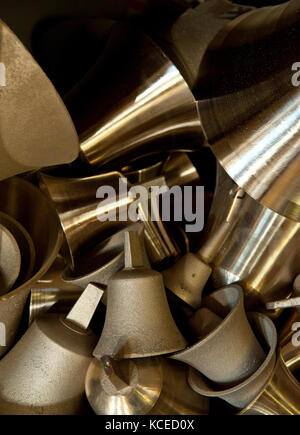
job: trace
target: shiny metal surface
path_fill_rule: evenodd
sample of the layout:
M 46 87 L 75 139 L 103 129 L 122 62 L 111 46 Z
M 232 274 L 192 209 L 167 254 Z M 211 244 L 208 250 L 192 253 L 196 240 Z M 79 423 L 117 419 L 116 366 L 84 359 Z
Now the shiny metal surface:
M 161 274 L 145 266 L 143 252 L 141 246 L 141 241 L 136 232 L 126 232 L 125 237 L 125 268 L 110 279 L 107 290 L 107 309 L 104 327 L 99 341 L 93 353 L 95 357 L 100 358 L 104 356 L 109 356 L 117 359 L 136 358 L 168 354 L 184 348 L 187 343 L 174 322 L 168 303 Z
M 85 254 L 87 250 L 108 238 L 117 231 L 125 228 L 134 223 L 129 219 L 121 221 L 120 213 L 134 202 L 134 198 L 127 196 L 127 191 L 133 186 L 129 184 L 124 185 L 125 192 L 120 191 L 119 184 L 126 180 L 120 172 L 110 172 L 105 174 L 81 178 L 60 178 L 40 173 L 40 184 L 42 189 L 52 200 L 56 208 L 64 232 L 65 240 L 63 248 L 65 257 L 72 269 L 76 269 L 79 257 Z M 152 203 L 151 213 L 155 214 L 157 220 L 143 219 L 146 235 L 146 246 L 152 263 L 163 263 L 179 256 L 178 248 L 168 233 L 160 217 L 158 204 Z M 151 186 L 176 185 L 182 185 L 200 180 L 196 169 L 186 154 L 177 154 L 166 163 L 166 169 L 160 177 L 143 184 L 149 191 Z M 97 199 L 96 192 L 102 186 L 110 186 L 116 194 L 116 198 L 112 198 L 108 205 L 107 199 L 101 198 Z M 104 217 L 108 214 L 115 215 L 117 220 L 108 220 L 101 222 L 98 218 L 100 214 L 98 210 L 103 200 L 106 201 L 105 206 L 107 213 L 103 212 L 100 217 Z M 144 205 L 141 205 L 140 212 L 145 215 Z
M 30 292 L 29 309 L 29 325 L 38 318 L 43 316 L 48 312 L 63 313 L 67 313 L 78 299 L 84 288 L 73 284 L 64 282 L 62 278 L 62 274 L 66 266 L 64 261 L 61 255 L 58 255 L 51 267 L 44 275 L 33 284 Z
M 299 118 L 298 111 L 300 91 L 298 86 L 292 86 L 292 66 L 299 58 L 299 27 L 300 13 L 298 0 L 291 0 L 281 5 L 254 10 L 245 14 L 226 25 L 212 42 L 200 66 L 197 92 L 199 99 L 199 111 L 203 128 L 218 160 L 234 181 L 252 197 L 268 208 L 300 223 L 300 163 Z
M 195 100 L 187 84 L 176 67 L 153 41 L 145 35 L 125 25 L 114 25 L 112 29 L 107 47 L 94 69 L 68 96 L 66 101 L 69 107 L 78 99 L 83 99 L 86 111 L 80 114 L 79 124 L 81 157 L 91 165 L 113 167 L 125 158 L 128 163 L 138 157 L 164 151 L 178 150 L 189 151 L 200 148 L 204 141 Z M 114 43 L 114 37 L 119 39 L 119 44 Z M 89 91 L 95 86 L 96 94 Z M 102 81 L 103 85 L 99 93 L 99 85 Z M 90 95 L 90 101 L 84 96 Z
M 16 281 L 19 275 L 21 267 L 21 254 L 17 243 L 13 235 L 7 228 L 0 224 L 0 294 L 4 294 L 8 292 L 12 287 Z
M 102 296 L 103 292 L 91 285 L 83 293 L 67 317 L 50 313 L 45 317 L 34 322 L 14 347 L 0 362 L 0 414 L 74 414 L 83 412 L 85 408 L 84 401 L 84 385 L 86 371 L 91 361 L 92 350 L 96 342 L 96 337 L 90 329 L 86 329 Z
M 187 381 L 188 372 L 189 370 L 187 365 L 164 358 L 159 359 L 163 372 L 163 384 L 161 393 L 158 400 L 149 413 L 151 415 L 208 415 L 209 411 L 209 399 L 194 392 L 189 385 Z
M 258 369 L 265 359 L 265 354 L 263 349 L 254 334 L 249 323 L 244 310 L 243 299 L 243 290 L 238 286 L 230 286 L 221 289 L 213 293 L 204 299 L 203 306 L 209 309 L 224 320 L 207 335 L 195 344 L 171 356 L 170 358 L 181 361 L 192 366 L 220 387 L 224 387 L 229 388 L 239 384 L 249 377 Z
M 218 388 L 206 378 L 197 371 L 193 369 L 190 370 L 188 381 L 193 389 L 200 394 L 209 397 L 217 397 L 222 399 L 239 409 L 241 409 L 248 405 L 258 394 L 264 387 L 272 375 L 276 362 L 277 333 L 273 322 L 265 315 L 258 313 L 249 313 L 248 318 L 257 338 L 266 351 L 266 357 L 256 371 L 242 382 L 231 388 L 223 389 Z
M 211 266 L 213 270 L 211 277 L 211 283 L 214 288 L 239 282 L 244 290 L 246 307 L 252 309 L 265 309 L 266 302 L 289 297 L 292 291 L 292 284 L 295 277 L 299 272 L 300 256 L 300 227 L 298 223 L 283 217 L 260 205 L 246 194 L 236 222 L 233 227 L 230 237 L 213 260 Z M 218 165 L 217 172 L 217 182 L 215 194 L 205 231 L 204 242 L 209 239 L 224 221 L 231 204 L 224 193 L 236 188 L 236 184 L 231 180 L 222 168 Z
M 158 400 L 163 386 L 163 373 L 158 359 L 152 358 L 133 359 L 120 361 L 114 361 L 107 357 L 104 357 L 100 360 L 94 358 L 87 371 L 85 387 L 88 400 L 95 413 L 99 415 L 134 415 L 147 414 Z
M 17 288 L 10 292 L 0 297 L 0 321 L 6 325 L 6 346 L 0 348 L 0 357 L 8 351 L 14 342 L 20 323 L 25 304 L 31 288 L 34 283 L 44 275 L 54 261 L 61 246 L 62 240 L 62 235 L 58 219 L 55 210 L 49 201 L 38 189 L 28 182 L 19 178 L 11 178 L 0 183 L 0 211 L 5 213 L 12 217 L 22 225 L 29 234 L 34 244 L 36 252 L 36 262 L 33 276 Z M 48 221 L 48 225 L 44 224 Z
M 254 400 L 245 408 L 241 411 L 240 415 L 300 415 L 300 384 L 292 374 L 285 364 L 280 351 L 279 352 L 277 363 L 272 376 L 266 386 Z
M 1 87 L 1 104 L 0 108 L 1 128 L 0 148 L 1 152 L 0 173 L 1 180 L 32 169 L 70 162 L 77 157 L 79 150 L 78 138 L 69 114 L 59 96 L 49 80 L 30 54 L 9 28 L 0 20 L 0 31 L 1 37 L 0 41 L 1 61 L 5 66 L 6 85 Z

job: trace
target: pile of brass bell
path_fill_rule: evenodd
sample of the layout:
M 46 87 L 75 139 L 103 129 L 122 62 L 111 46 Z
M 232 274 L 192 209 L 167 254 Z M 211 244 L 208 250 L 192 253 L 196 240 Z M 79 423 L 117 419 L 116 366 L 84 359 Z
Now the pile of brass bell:
M 0 414 L 201 415 L 300 415 L 300 72 L 300 0 L 267 2 L 258 8 L 250 0 L 248 5 L 222 0 L 206 0 L 192 3 L 187 1 L 176 17 L 155 29 L 146 19 L 117 21 L 103 16 L 73 17 L 46 25 L 45 35 L 62 35 L 62 46 L 72 46 L 72 38 L 90 35 L 100 52 L 78 79 L 63 77 L 69 88 L 64 93 L 54 72 L 62 48 L 46 70 L 4 21 L 0 21 L 0 59 L 2 76 L 0 86 Z M 178 212 L 178 202 L 167 220 L 163 212 L 167 191 L 181 192 L 183 204 L 200 205 L 200 186 L 204 186 L 203 205 L 192 218 L 204 220 L 204 228 L 193 232 L 190 218 Z M 127 212 L 135 206 L 138 220 Z

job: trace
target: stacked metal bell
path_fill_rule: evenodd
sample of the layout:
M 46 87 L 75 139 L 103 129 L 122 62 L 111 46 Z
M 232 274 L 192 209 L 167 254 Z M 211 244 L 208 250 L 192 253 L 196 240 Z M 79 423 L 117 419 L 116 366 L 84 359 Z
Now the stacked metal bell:
M 0 90 L 0 313 L 0 414 L 100 414 L 105 415 L 178 414 L 300 415 L 300 140 L 299 107 L 300 89 L 294 81 L 295 66 L 300 60 L 300 0 L 265 7 L 243 6 L 223 0 L 206 0 L 180 14 L 158 31 L 142 25 L 99 18 L 66 21 L 66 38 L 80 34 L 83 25 L 103 49 L 95 61 L 61 98 L 42 68 L 8 26 L 0 21 L 0 62 L 5 68 L 5 82 Z M 191 186 L 190 206 L 199 200 L 197 187 L 204 185 L 205 228 L 195 233 L 186 231 L 187 217 L 163 219 L 164 192 L 177 188 L 186 195 L 184 187 Z M 135 205 L 138 219 L 127 213 Z M 127 195 L 130 188 L 140 196 Z M 146 200 L 142 201 L 141 192 L 146 192 Z

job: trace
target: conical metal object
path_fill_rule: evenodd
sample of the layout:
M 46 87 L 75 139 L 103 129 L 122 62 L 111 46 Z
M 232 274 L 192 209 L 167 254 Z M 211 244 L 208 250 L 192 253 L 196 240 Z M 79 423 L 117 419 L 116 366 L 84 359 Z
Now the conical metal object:
M 272 375 L 276 362 L 277 333 L 274 325 L 271 319 L 264 315 L 259 313 L 249 313 L 248 317 L 251 325 L 260 343 L 266 350 L 266 356 L 262 362 L 258 365 L 257 369 L 244 380 L 233 387 L 222 389 L 217 386 L 204 376 L 194 369 L 190 369 L 189 382 L 192 388 L 201 395 L 209 397 L 217 397 L 222 399 L 239 409 L 246 407 L 262 390 Z M 250 354 L 249 359 L 252 359 Z
M 96 341 L 96 337 L 88 327 L 90 321 L 101 298 L 103 291 L 93 285 L 89 285 L 66 317 L 54 314 L 50 314 L 35 321 L 15 346 L 0 362 L 0 413 L 7 414 L 75 414 L 84 411 L 84 389 L 85 375 L 92 358 L 92 351 Z
M 285 364 L 280 351 L 279 352 L 277 363 L 275 368 L 268 382 L 251 403 L 240 412 L 241 415 L 300 415 L 300 384 L 292 374 Z
M 92 408 L 96 414 L 103 415 L 135 415 L 146 414 L 153 408 L 159 397 L 162 389 L 163 381 L 163 374 L 158 358 L 148 358 L 114 361 L 108 357 L 103 357 L 99 360 L 94 358 L 88 369 L 86 377 L 86 392 L 87 398 Z
M 12 291 L 0 297 L 0 322 L 5 323 L 6 335 L 6 346 L 0 347 L 0 357 L 8 352 L 14 341 L 18 331 L 26 301 L 30 292 L 32 285 L 46 273 L 56 258 L 62 243 L 62 233 L 60 227 L 58 218 L 54 208 L 45 196 L 34 186 L 30 183 L 17 177 L 5 180 L 0 183 L 0 211 L 11 217 L 23 227 L 29 235 L 33 242 L 36 254 L 36 259 L 32 275 L 25 281 Z
M 252 310 L 265 310 L 265 304 L 268 302 L 289 297 L 292 292 L 292 282 L 299 272 L 300 244 L 300 224 L 278 215 L 255 201 L 248 195 L 244 196 L 237 219 L 233 226 L 230 236 L 212 261 L 211 266 L 213 270 L 210 282 L 213 288 L 217 288 L 239 282 L 244 290 L 246 308 Z M 217 180 L 215 194 L 204 235 L 204 244 L 211 238 L 223 223 L 231 206 L 228 193 L 237 186 L 226 173 L 220 165 L 217 165 Z
M 87 250 L 113 235 L 117 231 L 126 228 L 133 223 L 127 213 L 130 206 L 135 200 L 128 192 L 132 186 L 120 172 L 111 172 L 90 177 L 76 178 L 63 178 L 50 176 L 42 173 L 40 175 L 40 185 L 42 189 L 52 200 L 56 208 L 65 235 L 64 254 L 70 266 L 76 270 L 76 257 L 85 254 Z M 140 212 L 143 217 L 146 235 L 146 246 L 152 263 L 162 263 L 179 256 L 178 250 L 167 231 L 159 215 L 159 206 L 152 201 L 151 212 L 156 218 L 151 220 L 147 204 L 140 204 Z M 187 155 L 183 154 L 171 159 L 166 166 L 165 172 L 155 179 L 146 181 L 142 186 L 146 188 L 150 195 L 152 186 L 163 186 L 184 185 L 200 179 L 197 171 Z M 99 188 L 105 188 L 105 193 L 97 194 Z M 111 195 L 109 199 L 104 199 L 107 194 Z
M 1 72 L 1 106 L 0 110 L 1 124 L 1 133 L 0 148 L 1 152 L 0 173 L 0 180 L 37 168 L 71 162 L 77 157 L 79 150 L 78 137 L 69 114 L 60 98 L 49 80 L 30 54 L 14 34 L 1 20 L 0 27 L 1 38 L 0 42 L 1 58 L 1 64 L 4 68 Z
M 243 303 L 243 290 L 238 286 L 229 286 L 214 292 L 203 301 L 203 305 L 208 308 L 224 320 L 217 327 L 213 329 L 202 339 L 195 344 L 188 348 L 171 356 L 170 358 L 181 361 L 192 366 L 220 387 L 230 388 L 242 382 L 255 372 L 265 359 L 265 354 L 253 332 L 246 316 Z
M 164 282 L 166 287 L 186 303 L 196 309 L 200 307 L 202 298 L 202 292 L 212 272 L 212 268 L 210 264 L 213 260 L 226 241 L 230 234 L 242 204 L 244 193 L 241 189 L 237 188 L 236 190 L 231 191 L 229 195 L 231 202 L 231 206 L 228 214 L 218 229 L 210 237 L 197 253 L 187 253 L 174 265 L 163 271 Z
M 135 359 L 116 361 L 104 356 L 101 360 L 94 358 L 89 367 L 86 377 L 86 393 L 89 403 L 96 414 L 105 415 L 139 415 L 143 414 L 158 415 L 207 415 L 209 408 L 209 399 L 202 397 L 191 389 L 187 382 L 188 366 L 160 357 Z
M 196 92 L 199 99 L 199 111 L 202 125 L 215 156 L 233 180 L 253 198 L 266 207 L 296 222 L 300 222 L 300 150 L 298 112 L 300 90 L 293 72 L 294 65 L 299 58 L 300 36 L 299 28 L 300 14 L 298 0 L 291 0 L 277 6 L 262 8 L 248 12 L 225 26 L 211 43 L 199 68 L 199 79 Z
M 109 282 L 107 290 L 107 309 L 104 327 L 99 341 L 94 351 L 94 355 L 98 358 L 109 356 L 116 359 L 137 358 L 149 356 L 154 356 L 171 353 L 184 348 L 187 344 L 177 327 L 172 317 L 166 295 L 161 274 L 145 267 L 143 253 L 141 247 L 141 242 L 136 232 L 126 232 L 125 237 L 125 268 L 113 276 Z
M 126 157 L 127 164 L 139 157 L 159 152 L 176 150 L 187 151 L 198 149 L 205 141 L 200 124 L 195 98 L 177 68 L 151 39 L 139 31 L 125 24 L 116 23 L 111 28 L 102 54 L 91 70 L 67 96 L 65 100 L 71 113 L 80 136 L 80 146 L 82 159 L 92 165 L 99 167 L 114 168 Z

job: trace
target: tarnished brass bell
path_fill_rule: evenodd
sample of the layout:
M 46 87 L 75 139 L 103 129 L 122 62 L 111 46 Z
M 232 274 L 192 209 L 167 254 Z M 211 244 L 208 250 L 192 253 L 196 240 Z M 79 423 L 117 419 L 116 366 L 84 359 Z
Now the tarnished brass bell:
M 10 292 L 0 297 L 0 322 L 5 324 L 6 340 L 6 346 L 0 346 L 0 357 L 8 352 L 14 341 L 18 331 L 26 301 L 30 292 L 32 285 L 46 273 L 56 258 L 62 242 L 62 234 L 58 218 L 55 210 L 47 198 L 32 184 L 20 178 L 16 177 L 1 181 L 0 186 L 0 211 L 12 218 L 13 222 L 18 222 L 25 231 L 23 231 L 24 239 L 23 241 L 28 243 L 28 252 L 33 248 L 31 243 L 33 243 L 36 254 L 36 259 L 32 273 L 26 279 Z M 31 259 L 28 257 L 23 260 L 24 265 Z M 27 239 L 27 235 L 33 241 L 31 242 Z
M 265 357 L 265 352 L 256 337 L 249 323 L 244 310 L 243 297 L 243 292 L 240 286 L 227 286 L 213 293 L 204 299 L 203 306 L 212 311 L 223 320 L 219 325 L 211 324 L 211 330 L 207 330 L 207 335 L 195 344 L 171 356 L 170 358 L 181 361 L 192 366 L 220 387 L 224 387 L 229 388 L 241 383 L 254 373 L 264 361 Z
M 300 56 L 300 13 L 298 0 L 291 0 L 280 5 L 253 10 L 227 24 L 217 35 L 208 48 L 200 65 L 198 80 L 195 91 L 199 100 L 198 106 L 203 129 L 216 157 L 232 179 L 252 197 L 266 207 L 296 222 L 300 222 L 300 173 L 299 108 L 300 89 L 294 76 L 293 68 Z
M 202 292 L 212 272 L 212 268 L 210 264 L 221 249 L 229 236 L 236 220 L 244 197 L 244 192 L 238 188 L 229 194 L 231 201 L 231 206 L 229 212 L 220 226 L 203 245 L 196 254 L 189 252 L 177 261 L 176 264 L 163 271 L 163 277 L 166 288 L 172 292 L 186 303 L 196 309 L 201 305 L 202 296 Z
M 259 341 L 260 345 L 266 350 L 266 356 L 257 367 L 256 370 L 245 379 L 232 387 L 225 388 L 221 388 L 195 369 L 191 369 L 188 380 L 192 388 L 201 395 L 209 397 L 217 397 L 222 399 L 237 408 L 241 409 L 248 405 L 258 394 L 266 384 L 272 374 L 276 361 L 277 334 L 276 329 L 271 319 L 260 313 L 249 313 L 248 317 L 251 327 Z M 249 363 L 254 356 L 248 355 Z
M 187 345 L 186 341 L 178 329 L 171 314 L 166 295 L 161 274 L 145 266 L 143 253 L 141 247 L 141 241 L 136 232 L 125 232 L 125 268 L 110 279 L 107 290 L 107 309 L 104 327 L 99 341 L 94 351 L 94 356 L 98 358 L 109 356 L 117 359 L 136 358 L 166 354 L 182 349 Z
M 33 58 L 14 34 L 1 20 L 0 22 L 1 42 L 0 40 L 1 64 L 4 68 L 1 72 L 1 106 L 0 110 L 1 128 L 0 148 L 1 152 L 0 171 L 0 180 L 37 168 L 71 162 L 76 158 L 79 152 L 79 144 L 76 132 L 69 114 L 59 96 L 49 80 Z
M 66 317 L 55 314 L 48 314 L 44 317 L 36 320 L 12 349 L 0 362 L 0 413 L 5 414 L 75 414 L 84 411 L 84 389 L 85 375 L 92 358 L 92 351 L 96 342 L 96 337 L 88 326 L 103 293 L 101 289 L 93 285 L 89 285 Z

